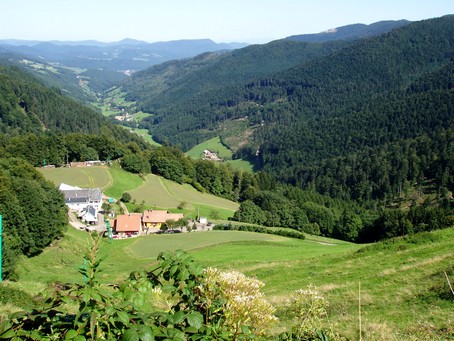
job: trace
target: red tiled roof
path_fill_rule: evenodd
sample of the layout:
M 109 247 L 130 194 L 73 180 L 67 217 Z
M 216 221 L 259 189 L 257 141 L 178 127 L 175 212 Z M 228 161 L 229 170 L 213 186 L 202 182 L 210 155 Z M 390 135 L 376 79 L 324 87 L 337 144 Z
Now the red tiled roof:
M 179 213 L 168 213 L 167 211 L 161 210 L 145 210 L 142 216 L 142 219 L 143 223 L 164 223 L 168 220 L 172 220 L 177 221 L 182 218 L 183 218 L 183 214 Z
M 139 232 L 141 228 L 141 214 L 136 214 L 132 213 L 134 214 L 124 215 L 118 215 L 116 221 L 115 226 L 115 230 L 118 232 Z

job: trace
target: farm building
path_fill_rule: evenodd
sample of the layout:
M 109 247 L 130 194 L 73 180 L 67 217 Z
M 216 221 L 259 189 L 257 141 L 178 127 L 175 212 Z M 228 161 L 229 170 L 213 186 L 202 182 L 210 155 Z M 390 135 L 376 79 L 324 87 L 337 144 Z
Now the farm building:
M 119 236 L 123 236 L 135 234 L 139 234 L 141 231 L 141 226 L 142 214 L 138 213 L 134 213 L 126 215 L 118 215 L 113 224 L 113 229 Z
M 102 202 L 102 193 L 99 188 L 85 189 L 68 185 L 62 183 L 59 188 L 64 195 L 65 199 L 65 203 L 69 208 L 78 212 L 84 210 L 89 206 L 91 206 L 96 209 L 96 213 L 101 210 Z
M 77 215 L 79 219 L 80 219 L 86 223 L 91 224 L 97 224 L 98 220 L 97 214 L 97 210 L 92 206 L 87 206 L 87 207 L 79 211 Z
M 142 219 L 143 228 L 147 230 L 151 228 L 159 229 L 163 223 L 169 220 L 177 221 L 183 218 L 183 214 L 179 213 L 170 213 L 164 210 L 147 210 L 143 212 Z

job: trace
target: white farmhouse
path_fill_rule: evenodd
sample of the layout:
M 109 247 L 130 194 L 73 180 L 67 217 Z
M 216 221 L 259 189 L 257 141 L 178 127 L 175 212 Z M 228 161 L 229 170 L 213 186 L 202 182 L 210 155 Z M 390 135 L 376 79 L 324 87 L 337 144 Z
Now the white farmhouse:
M 65 203 L 69 208 L 78 212 L 83 210 L 87 210 L 87 207 L 90 206 L 94 208 L 97 212 L 101 210 L 102 202 L 102 191 L 98 188 L 84 189 L 77 187 L 70 186 L 62 183 L 59 188 L 64 195 L 65 199 Z

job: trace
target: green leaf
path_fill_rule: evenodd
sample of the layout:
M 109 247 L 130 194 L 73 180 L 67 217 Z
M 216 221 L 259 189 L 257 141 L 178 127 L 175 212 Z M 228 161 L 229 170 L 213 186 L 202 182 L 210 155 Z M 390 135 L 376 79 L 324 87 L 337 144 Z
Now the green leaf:
M 128 325 L 130 320 L 128 313 L 121 311 L 117 312 L 118 320 L 124 324 L 124 325 Z
M 150 327 L 146 326 L 143 326 L 139 328 L 138 333 L 141 341 L 154 341 L 154 339 L 155 339 L 152 331 Z
M 192 326 L 190 326 L 186 328 L 185 331 L 187 333 L 189 333 L 194 334 L 198 332 L 198 329 Z
M 185 334 L 179 330 L 175 329 L 170 329 L 168 330 L 169 336 L 170 338 L 171 336 L 171 340 L 176 341 L 186 341 Z
M 122 340 L 125 341 L 138 341 L 140 340 L 139 335 L 136 330 L 137 329 L 130 329 L 126 330 L 122 337 Z
M 169 284 L 164 284 L 162 287 L 162 291 L 165 293 L 171 293 L 176 291 L 178 289 L 174 286 Z
M 7 331 L 2 334 L 0 334 L 0 339 L 6 339 L 4 340 L 11 338 L 15 336 L 15 332 L 13 330 L 9 330 Z
M 185 281 L 189 276 L 189 272 L 188 270 L 184 268 L 184 269 L 178 274 L 177 279 L 181 281 Z
M 75 337 L 79 335 L 78 334 L 75 330 L 70 330 L 66 333 L 65 337 L 65 340 L 71 340 L 75 338 Z
M 178 270 L 179 266 L 177 265 L 173 265 L 169 270 L 170 275 L 173 276 L 174 276 L 175 272 Z
M 184 320 L 185 316 L 184 312 L 183 311 L 179 311 L 177 312 L 172 316 L 173 318 L 173 324 L 178 324 L 182 322 Z
M 203 315 L 195 310 L 187 315 L 187 320 L 190 326 L 200 329 L 202 327 L 203 321 Z

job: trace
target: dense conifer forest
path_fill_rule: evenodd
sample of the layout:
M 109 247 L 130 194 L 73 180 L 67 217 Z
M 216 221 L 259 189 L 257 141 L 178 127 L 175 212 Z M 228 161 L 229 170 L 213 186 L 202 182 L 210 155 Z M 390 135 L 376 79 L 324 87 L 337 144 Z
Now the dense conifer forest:
M 185 150 L 208 136 L 227 135 L 228 121 L 245 120 L 254 133 L 243 138 L 249 142 L 241 149 L 231 144 L 237 156 L 252 158 L 265 171 L 276 176 L 280 180 L 306 188 L 313 186 L 320 192 L 331 196 L 362 201 L 384 200 L 401 193 L 405 183 L 421 185 L 423 178 L 434 178 L 440 186 L 452 189 L 453 181 L 452 175 L 453 79 L 453 59 L 454 16 L 412 23 L 379 36 L 352 42 L 302 43 L 278 41 L 259 47 L 252 46 L 227 56 L 219 57 L 188 71 L 167 88 L 151 89 L 144 85 L 165 79 L 163 70 L 151 69 L 132 78 L 125 88 L 144 110 L 155 113 L 154 117 L 142 122 L 158 140 L 176 144 Z M 279 52 L 286 51 L 295 58 L 281 58 Z M 232 63 L 240 55 L 242 63 Z M 192 59 L 184 64 L 196 63 Z M 159 100 L 152 100 L 155 93 Z

